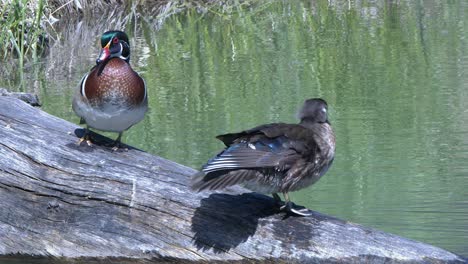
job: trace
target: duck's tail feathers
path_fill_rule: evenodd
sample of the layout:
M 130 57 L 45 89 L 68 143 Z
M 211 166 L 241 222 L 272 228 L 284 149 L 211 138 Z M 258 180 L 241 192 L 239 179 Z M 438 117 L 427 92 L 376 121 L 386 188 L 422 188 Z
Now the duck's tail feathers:
M 206 174 L 203 172 L 199 172 L 195 174 L 192 178 L 191 189 L 197 192 L 205 190 L 216 190 L 221 189 L 255 179 L 255 176 L 257 172 L 253 170 L 241 169 L 242 170 L 219 171 Z

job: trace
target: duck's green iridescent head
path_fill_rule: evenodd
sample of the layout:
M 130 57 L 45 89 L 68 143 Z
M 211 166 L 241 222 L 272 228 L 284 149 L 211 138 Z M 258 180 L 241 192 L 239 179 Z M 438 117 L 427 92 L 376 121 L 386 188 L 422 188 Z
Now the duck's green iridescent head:
M 129 62 L 130 56 L 130 49 L 128 37 L 124 32 L 115 30 L 104 32 L 101 38 L 101 45 L 102 49 L 98 58 L 96 61 L 97 64 L 104 62 L 112 58 L 120 58 Z

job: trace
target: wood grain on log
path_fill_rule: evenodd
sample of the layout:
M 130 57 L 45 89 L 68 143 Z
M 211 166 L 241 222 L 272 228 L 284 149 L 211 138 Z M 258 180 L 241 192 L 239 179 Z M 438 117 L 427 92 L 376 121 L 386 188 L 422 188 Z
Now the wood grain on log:
M 130 147 L 128 151 L 113 152 L 110 147 L 95 145 L 91 147 L 85 145 L 77 146 L 78 134 L 82 133 L 82 129 L 76 125 L 50 115 L 15 98 L 0 96 L 0 257 L 20 264 L 25 257 L 34 256 L 38 263 L 47 263 L 52 259 L 59 261 L 85 260 L 89 263 L 111 261 L 115 263 L 148 263 L 153 261 L 180 262 L 198 262 L 215 261 L 308 263 L 319 262 L 349 262 L 360 263 L 364 261 L 392 263 L 408 262 L 425 263 L 464 263 L 462 257 L 432 246 L 341 220 L 315 212 L 311 218 L 286 217 L 274 209 L 274 199 L 263 195 L 251 193 L 242 193 L 242 188 L 232 188 L 223 193 L 192 193 L 188 187 L 189 179 L 195 170 L 176 163 Z M 98 137 L 98 142 L 106 142 L 106 138 Z

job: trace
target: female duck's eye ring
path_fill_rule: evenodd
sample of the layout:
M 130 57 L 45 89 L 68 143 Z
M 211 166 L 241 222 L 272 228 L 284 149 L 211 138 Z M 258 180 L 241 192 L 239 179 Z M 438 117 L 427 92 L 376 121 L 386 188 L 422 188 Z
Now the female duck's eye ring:
M 119 40 L 116 36 L 113 40 L 113 43 L 116 44 L 120 41 Z

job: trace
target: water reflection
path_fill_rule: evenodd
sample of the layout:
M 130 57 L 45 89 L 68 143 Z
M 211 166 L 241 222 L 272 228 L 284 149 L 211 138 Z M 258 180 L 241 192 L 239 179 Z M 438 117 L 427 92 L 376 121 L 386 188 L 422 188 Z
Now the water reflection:
M 322 96 L 330 103 L 332 121 L 337 133 L 337 155 L 334 165 L 326 176 L 310 189 L 292 194 L 296 202 L 322 212 L 436 245 L 468 256 L 468 136 L 468 104 L 467 3 L 462 1 L 438 2 L 389 1 L 381 2 L 367 1 L 349 6 L 338 1 L 280 1 L 253 7 L 249 10 L 230 15 L 190 12 L 174 16 L 166 20 L 158 32 L 142 21 L 138 26 L 127 24 L 133 50 L 131 63 L 145 78 L 149 89 L 150 111 L 146 119 L 124 134 L 124 142 L 145 150 L 196 168 L 223 146 L 213 138 L 218 134 L 245 129 L 266 122 L 295 122 L 295 111 L 305 98 Z M 82 22 L 72 23 L 61 29 L 63 41 L 56 44 L 44 60 L 28 69 L 25 87 L 40 94 L 46 111 L 72 121 L 79 121 L 71 109 L 71 96 L 82 75 L 93 65 L 99 49 L 97 40 L 103 31 L 118 24 Z M 16 89 L 15 78 L 1 79 L 0 85 Z

